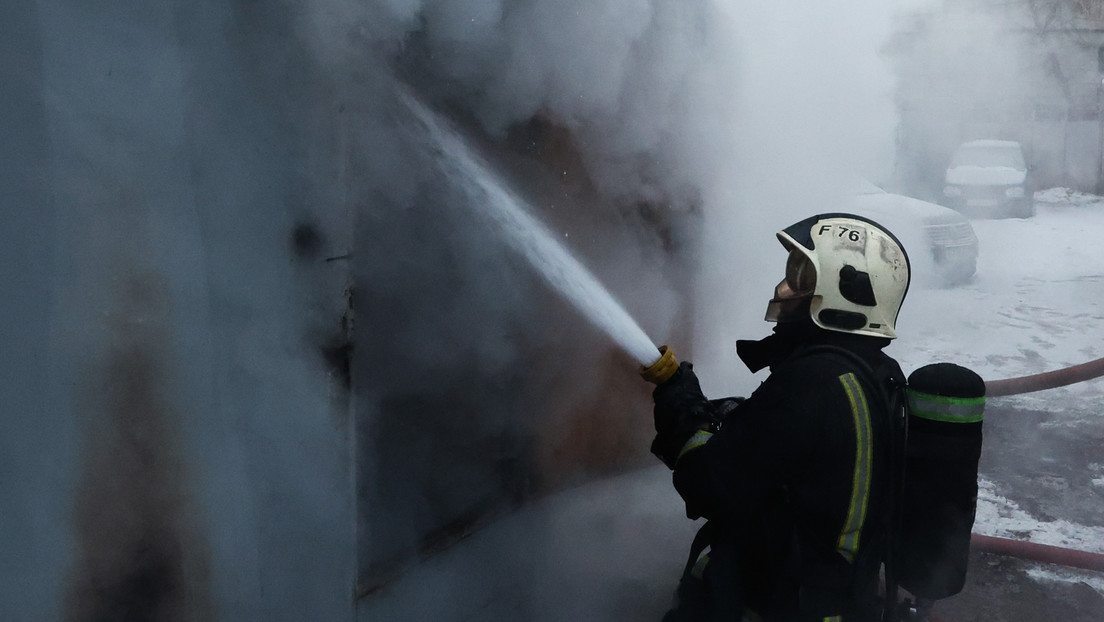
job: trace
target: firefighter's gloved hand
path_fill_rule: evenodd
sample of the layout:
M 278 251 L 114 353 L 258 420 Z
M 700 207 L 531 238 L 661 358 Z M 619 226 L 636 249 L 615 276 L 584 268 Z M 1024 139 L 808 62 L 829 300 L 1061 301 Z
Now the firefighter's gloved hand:
M 653 392 L 653 400 L 655 405 L 656 423 L 657 432 L 662 432 L 660 417 L 666 418 L 673 413 L 684 413 L 697 409 L 707 408 L 708 402 L 701 389 L 699 380 L 694 372 L 692 363 L 683 360 L 673 375 L 666 381 L 656 386 Z
M 653 393 L 654 407 L 653 411 L 655 428 L 657 433 L 651 445 L 651 451 L 669 467 L 673 469 L 679 453 L 684 445 L 694 433 L 716 422 L 710 403 L 701 391 L 700 384 L 691 363 L 683 361 L 673 376 L 665 382 L 657 386 Z

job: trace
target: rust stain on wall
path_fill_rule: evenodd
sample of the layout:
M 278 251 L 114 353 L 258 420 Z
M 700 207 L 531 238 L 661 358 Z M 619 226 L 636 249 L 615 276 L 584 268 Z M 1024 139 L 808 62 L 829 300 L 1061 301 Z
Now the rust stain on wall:
M 133 274 L 120 278 L 115 307 L 107 314 L 103 325 L 107 344 L 102 355 L 91 360 L 90 381 L 77 399 L 84 446 L 82 470 L 75 499 L 73 516 L 77 548 L 64 610 L 68 622 L 182 622 L 216 619 L 209 586 L 209 551 L 188 491 L 180 438 L 180 424 L 167 390 L 172 373 L 168 297 L 156 276 Z

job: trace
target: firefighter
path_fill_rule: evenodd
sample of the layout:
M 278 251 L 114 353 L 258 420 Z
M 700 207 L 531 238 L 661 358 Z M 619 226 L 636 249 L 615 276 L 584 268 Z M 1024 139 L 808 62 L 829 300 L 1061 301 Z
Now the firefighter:
M 882 350 L 896 337 L 895 323 L 909 284 L 910 267 L 904 248 L 891 233 L 873 221 L 849 214 L 822 214 L 799 222 L 776 234 L 788 253 L 785 275 L 769 303 L 765 320 L 777 323 L 772 334 L 759 341 L 737 341 L 737 353 L 752 372 L 769 367 L 770 375 L 750 397 L 709 400 L 703 395 L 691 364 L 683 361 L 673 376 L 653 391 L 656 434 L 651 450 L 673 471 L 674 486 L 685 502 L 687 517 L 708 519 L 695 538 L 677 593 L 676 605 L 663 620 L 868 621 L 880 619 L 879 570 L 888 537 L 892 395 L 905 379 L 900 366 Z

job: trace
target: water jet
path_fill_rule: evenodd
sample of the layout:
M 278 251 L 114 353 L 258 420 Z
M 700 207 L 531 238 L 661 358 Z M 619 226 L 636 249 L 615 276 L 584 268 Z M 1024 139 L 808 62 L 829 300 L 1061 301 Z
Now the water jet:
M 458 130 L 407 91 L 402 91 L 400 96 L 404 103 L 424 126 L 437 148 L 439 169 L 472 194 L 472 205 L 514 250 L 522 255 L 544 280 L 558 292 L 595 326 L 611 337 L 617 346 L 641 365 L 640 372 L 645 379 L 658 384 L 670 377 L 679 366 L 672 350 L 666 347 L 658 348 L 623 307 L 583 264 L 556 240 L 546 225 L 531 215 L 532 209 L 524 199 L 509 189 L 505 182 L 466 143 Z

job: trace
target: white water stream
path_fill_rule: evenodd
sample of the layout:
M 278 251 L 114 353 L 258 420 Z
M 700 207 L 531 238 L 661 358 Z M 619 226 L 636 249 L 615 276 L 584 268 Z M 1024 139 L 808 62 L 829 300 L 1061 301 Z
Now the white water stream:
M 425 125 L 429 134 L 441 150 L 440 164 L 443 171 L 470 191 L 472 207 L 488 219 L 509 245 L 524 256 L 543 278 L 577 308 L 594 325 L 608 334 L 628 354 L 646 367 L 659 360 L 659 350 L 637 323 L 590 272 L 561 245 L 557 243 L 548 228 L 529 213 L 531 209 L 522 198 L 512 192 L 492 169 L 468 147 L 455 129 L 411 95 L 403 93 L 404 102 Z

